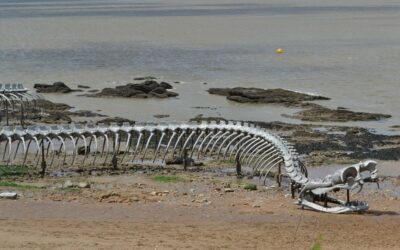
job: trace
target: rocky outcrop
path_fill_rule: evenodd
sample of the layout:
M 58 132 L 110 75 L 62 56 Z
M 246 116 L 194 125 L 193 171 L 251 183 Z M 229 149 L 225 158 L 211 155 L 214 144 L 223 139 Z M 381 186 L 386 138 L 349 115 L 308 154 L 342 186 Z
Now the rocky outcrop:
M 375 121 L 390 118 L 392 115 L 376 113 L 358 112 L 352 111 L 342 107 L 335 109 L 328 108 L 309 101 L 324 100 L 329 100 L 330 98 L 322 96 L 308 94 L 282 89 L 281 88 L 275 89 L 247 88 L 237 87 L 235 88 L 211 88 L 207 91 L 211 94 L 214 94 L 226 96 L 228 100 L 244 103 L 255 103 L 278 104 L 290 107 L 299 107 L 305 109 L 292 115 L 284 115 L 282 116 L 303 120 L 301 121 L 324 122 L 337 122 L 360 121 Z
M 286 115 L 284 116 L 299 119 L 303 121 L 322 122 L 337 122 L 360 121 L 376 121 L 389 118 L 391 117 L 391 115 L 385 114 L 376 113 L 358 112 L 352 111 L 345 108 L 340 107 L 336 109 L 332 109 L 315 104 L 308 104 L 309 108 L 305 110 L 298 112 L 290 116 Z
M 34 88 L 36 89 L 37 93 L 68 93 L 76 91 L 82 91 L 80 90 L 74 90 L 67 86 L 65 83 L 61 82 L 56 82 L 52 84 L 39 84 L 41 83 L 34 84 Z
M 243 103 L 269 103 L 282 104 L 288 106 L 297 106 L 301 103 L 305 101 L 324 100 L 328 100 L 331 98 L 315 95 L 311 95 L 303 93 L 287 90 L 279 88 L 275 89 L 248 88 L 241 87 L 237 87 L 233 88 L 211 88 L 207 91 L 211 94 L 226 96 L 228 100 Z
M 104 88 L 101 92 L 93 94 L 87 95 L 85 96 L 94 97 L 117 97 L 138 98 L 162 98 L 175 97 L 179 94 L 167 90 L 173 88 L 169 83 L 163 82 L 159 83 L 154 80 L 147 80 L 142 83 L 131 83 L 124 85 L 118 86 L 114 88 Z

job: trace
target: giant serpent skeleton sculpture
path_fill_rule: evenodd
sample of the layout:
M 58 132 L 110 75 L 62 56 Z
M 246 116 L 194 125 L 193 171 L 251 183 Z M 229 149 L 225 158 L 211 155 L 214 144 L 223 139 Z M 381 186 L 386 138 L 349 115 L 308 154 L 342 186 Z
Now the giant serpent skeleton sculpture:
M 22 84 L 18 83 L 14 83 L 12 84 L 0 84 L 0 118 L 5 118 L 6 125 L 9 125 L 11 119 L 19 119 L 21 124 L 23 125 L 28 110 L 30 114 L 37 111 L 37 100 L 43 99 L 40 95 L 29 91 Z
M 239 122 L 203 122 L 201 123 L 137 123 L 133 125 L 126 123 L 121 126 L 115 124 L 107 125 L 76 125 L 32 126 L 25 129 L 21 127 L 3 127 L 0 134 L 0 147 L 4 148 L 2 159 L 8 164 L 27 164 L 27 156 L 31 155 L 33 159 L 30 164 L 38 166 L 41 156 L 50 165 L 88 165 L 105 164 L 118 159 L 119 164 L 136 164 L 141 162 L 148 163 L 163 164 L 167 157 L 187 155 L 188 158 L 215 157 L 219 159 L 235 159 L 239 163 L 250 168 L 254 174 L 258 174 L 264 181 L 273 169 L 283 167 L 290 181 L 293 195 L 295 191 L 299 192 L 298 205 L 320 211 L 334 213 L 339 213 L 368 210 L 368 205 L 363 202 L 349 200 L 349 191 L 362 186 L 364 182 L 377 182 L 376 162 L 366 161 L 340 170 L 321 180 L 308 178 L 307 170 L 298 158 L 296 150 L 284 139 L 266 130 L 247 123 Z M 342 190 L 347 190 L 348 199 L 346 202 L 327 196 L 334 191 Z M 78 150 L 85 151 L 79 155 Z

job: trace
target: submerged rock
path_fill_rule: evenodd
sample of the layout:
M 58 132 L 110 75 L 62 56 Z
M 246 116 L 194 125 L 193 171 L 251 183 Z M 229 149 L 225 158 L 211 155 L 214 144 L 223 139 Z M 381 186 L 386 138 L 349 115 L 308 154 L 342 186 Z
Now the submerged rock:
M 158 78 L 151 76 L 146 76 L 144 77 L 136 77 L 133 79 L 137 81 L 150 80 L 154 80 Z
M 211 94 L 221 95 L 226 96 L 228 100 L 244 103 L 262 103 L 279 104 L 291 107 L 300 107 L 305 109 L 290 116 L 288 115 L 283 115 L 287 117 L 299 119 L 303 121 L 322 122 L 337 122 L 360 121 L 377 121 L 383 119 L 390 118 L 392 115 L 375 113 L 359 112 L 352 111 L 342 107 L 338 107 L 337 109 L 331 109 L 314 103 L 310 103 L 310 101 L 323 100 L 329 100 L 330 98 L 322 96 L 306 94 L 279 88 L 277 89 L 272 89 L 250 88 L 237 87 L 235 88 L 211 88 L 207 91 Z
M 322 122 L 337 122 L 360 121 L 376 121 L 389 118 L 391 117 L 391 115 L 385 114 L 376 113 L 358 112 L 352 111 L 345 108 L 340 107 L 336 109 L 332 109 L 315 104 L 309 104 L 310 108 L 302 111 L 298 112 L 291 116 L 285 116 L 289 117 L 299 119 L 303 121 Z
M 88 89 L 90 88 L 90 86 L 82 85 L 80 85 L 76 86 L 79 88 Z
M 37 93 L 68 93 L 76 91 L 82 91 L 80 90 L 74 90 L 67 86 L 65 83 L 61 82 L 56 82 L 52 84 L 38 84 L 40 83 L 34 84 L 34 88 L 36 89 Z
M 283 89 L 279 88 L 275 89 L 248 88 L 241 87 L 237 87 L 233 88 L 211 88 L 207 90 L 211 94 L 226 96 L 228 100 L 244 103 L 272 103 L 281 104 L 289 106 L 296 106 L 302 102 L 306 101 L 323 100 L 328 100 L 331 98 L 320 96 L 307 94 Z
M 157 114 L 153 115 L 154 117 L 159 119 L 164 118 L 170 117 L 170 115 L 166 114 Z

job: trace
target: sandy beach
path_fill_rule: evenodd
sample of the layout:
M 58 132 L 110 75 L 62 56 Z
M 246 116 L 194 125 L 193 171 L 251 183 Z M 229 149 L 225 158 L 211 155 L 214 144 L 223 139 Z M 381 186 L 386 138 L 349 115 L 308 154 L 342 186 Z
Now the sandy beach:
M 48 249 L 52 248 L 69 249 L 102 249 L 106 248 L 121 249 L 133 248 L 138 249 L 261 249 L 309 249 L 317 243 L 324 249 L 335 249 L 349 247 L 353 249 L 396 249 L 400 239 L 397 228 L 400 222 L 399 196 L 390 192 L 370 190 L 355 196 L 356 199 L 367 199 L 371 210 L 363 214 L 333 215 L 304 210 L 294 205 L 286 188 L 281 189 L 274 187 L 266 188 L 259 185 L 256 191 L 243 190 L 243 185 L 252 181 L 209 173 L 202 174 L 177 171 L 168 172 L 162 171 L 148 174 L 136 173 L 114 176 L 40 179 L 22 182 L 27 185 L 37 185 L 46 188 L 21 190 L 22 198 L 15 201 L 1 201 L 1 219 L 0 239 L 4 249 Z M 67 180 L 91 182 L 90 188 L 64 190 L 57 187 Z M 157 181 L 157 176 L 178 176 L 180 181 L 168 183 Z

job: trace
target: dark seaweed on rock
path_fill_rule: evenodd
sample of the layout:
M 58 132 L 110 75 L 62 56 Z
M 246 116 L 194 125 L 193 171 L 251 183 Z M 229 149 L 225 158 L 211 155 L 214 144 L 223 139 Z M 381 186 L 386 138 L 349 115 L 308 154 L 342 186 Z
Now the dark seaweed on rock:
M 386 119 L 391 117 L 391 115 L 385 114 L 376 113 L 358 112 L 353 111 L 343 108 L 331 109 L 317 104 L 309 103 L 308 105 L 308 109 L 298 112 L 295 114 L 290 116 L 286 115 L 285 116 L 302 120 L 302 121 L 323 122 L 337 122 L 358 121 L 377 121 L 382 119 Z
M 134 83 L 130 83 L 125 85 L 117 86 L 114 88 L 104 88 L 101 92 L 93 94 L 85 95 L 91 97 L 119 97 L 142 98 L 162 98 L 175 97 L 179 94 L 166 90 L 172 88 L 172 86 L 165 82 L 158 83 L 157 81 L 153 80 L 146 80 L 145 82 L 138 84 Z
M 133 124 L 136 122 L 125 118 L 117 117 L 109 117 L 98 121 L 97 123 L 99 124 L 100 123 L 108 124 L 115 123 L 119 125 L 123 125 L 122 124 L 127 122 L 128 123 Z
M 254 103 L 279 104 L 291 107 L 300 107 L 305 109 L 293 115 L 284 115 L 284 116 L 297 119 L 304 121 L 321 122 L 337 122 L 360 121 L 377 121 L 383 119 L 391 118 L 392 115 L 376 113 L 358 112 L 352 111 L 342 107 L 335 109 L 331 109 L 311 102 L 309 101 L 324 100 L 329 100 L 330 98 L 322 96 L 306 94 L 279 88 L 273 89 L 249 88 L 237 87 L 235 88 L 211 88 L 207 91 L 211 94 L 226 96 L 228 100 L 244 103 Z
M 336 163 L 343 164 L 353 163 L 359 160 L 365 159 L 388 160 L 400 160 L 400 136 L 396 135 L 385 135 L 373 133 L 367 129 L 358 127 L 339 126 L 310 124 L 292 124 L 281 122 L 254 122 L 249 121 L 257 126 L 267 129 L 276 133 L 292 142 L 297 151 L 301 154 L 307 165 L 324 165 Z M 215 120 L 226 121 L 224 118 L 218 117 L 200 117 L 193 118 L 192 120 L 197 122 Z
M 331 98 L 320 96 L 307 94 L 283 89 L 279 88 L 275 89 L 248 88 L 241 87 L 237 87 L 233 88 L 211 88 L 207 90 L 211 94 L 226 96 L 228 100 L 244 103 L 270 103 L 283 104 L 289 106 L 297 106 L 301 103 L 305 101 L 325 100 L 329 100 Z

